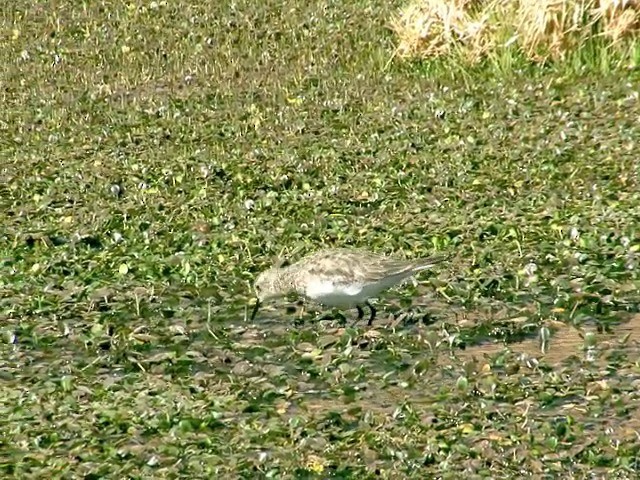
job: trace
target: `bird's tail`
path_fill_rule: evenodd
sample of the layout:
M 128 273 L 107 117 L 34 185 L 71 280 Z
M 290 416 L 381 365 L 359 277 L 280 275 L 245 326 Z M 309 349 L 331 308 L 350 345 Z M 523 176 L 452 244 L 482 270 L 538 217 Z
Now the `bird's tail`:
M 418 272 L 430 268 L 451 258 L 451 255 L 447 254 L 439 254 L 433 256 L 416 260 L 413 267 L 412 272 Z

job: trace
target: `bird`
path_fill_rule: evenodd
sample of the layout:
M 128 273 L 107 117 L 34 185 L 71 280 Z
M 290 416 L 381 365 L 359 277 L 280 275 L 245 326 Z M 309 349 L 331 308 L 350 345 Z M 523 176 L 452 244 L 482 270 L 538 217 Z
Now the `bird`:
M 423 270 L 428 269 L 448 259 L 448 255 L 439 254 L 430 257 L 410 260 L 396 258 L 360 249 L 340 248 L 329 248 L 320 250 L 305 257 L 295 263 L 282 267 L 275 266 L 259 274 L 254 283 L 255 303 L 250 319 L 254 320 L 260 307 L 265 301 L 286 296 L 293 293 L 324 306 L 342 309 L 356 308 L 358 312 L 357 322 L 363 319 L 365 314 L 363 307 L 369 307 L 370 313 L 367 325 L 371 326 L 376 316 L 376 310 L 369 299 Z

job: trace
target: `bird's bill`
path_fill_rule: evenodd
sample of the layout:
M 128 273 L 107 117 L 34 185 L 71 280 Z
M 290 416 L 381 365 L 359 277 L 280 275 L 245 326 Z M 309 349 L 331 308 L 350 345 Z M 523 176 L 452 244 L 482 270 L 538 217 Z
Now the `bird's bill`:
M 260 300 L 256 298 L 254 307 L 251 314 L 250 321 L 253 321 L 257 314 L 260 306 Z

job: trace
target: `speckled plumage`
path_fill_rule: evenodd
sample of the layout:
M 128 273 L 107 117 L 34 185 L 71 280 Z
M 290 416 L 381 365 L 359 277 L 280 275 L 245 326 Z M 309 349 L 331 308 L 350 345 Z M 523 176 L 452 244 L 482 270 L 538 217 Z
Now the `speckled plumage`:
M 365 316 L 361 306 L 367 305 L 371 311 L 369 326 L 377 313 L 368 300 L 388 288 L 446 259 L 443 255 L 413 260 L 399 259 L 370 252 L 363 250 L 339 248 L 321 250 L 308 256 L 293 264 L 282 268 L 274 267 L 261 273 L 256 279 L 255 286 L 257 300 L 251 319 L 255 318 L 260 304 L 266 300 L 284 296 L 293 292 L 325 306 L 343 308 L 358 308 L 358 320 Z

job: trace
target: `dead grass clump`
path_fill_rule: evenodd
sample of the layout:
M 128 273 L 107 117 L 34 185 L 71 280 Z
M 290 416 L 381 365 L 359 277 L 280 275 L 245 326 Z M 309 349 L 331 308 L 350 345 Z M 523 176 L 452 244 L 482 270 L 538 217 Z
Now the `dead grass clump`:
M 601 22 L 603 26 L 602 34 L 608 37 L 615 43 L 638 32 L 640 28 L 640 1 L 636 0 L 600 0 L 597 7 L 592 11 L 597 21 Z
M 608 39 L 610 44 L 618 44 L 622 39 L 636 36 L 640 27 L 640 0 L 415 0 L 399 12 L 392 22 L 391 27 L 399 38 L 396 54 L 406 58 L 431 58 L 447 56 L 456 50 L 473 63 L 490 53 L 515 45 L 531 60 L 544 61 L 550 58 L 556 60 L 565 58 L 566 54 L 578 48 L 591 38 L 598 36 Z
M 399 37 L 398 54 L 403 57 L 436 57 L 445 56 L 461 46 L 468 47 L 464 50 L 480 55 L 488 48 L 487 41 L 492 37 L 485 32 L 488 26 L 488 22 L 480 7 L 483 2 L 478 0 L 419 0 L 407 5 L 392 21 L 392 28 Z

